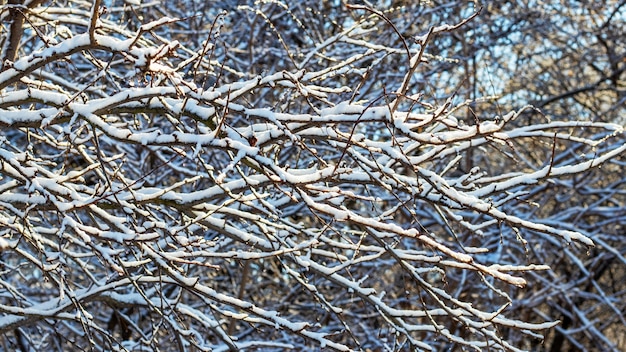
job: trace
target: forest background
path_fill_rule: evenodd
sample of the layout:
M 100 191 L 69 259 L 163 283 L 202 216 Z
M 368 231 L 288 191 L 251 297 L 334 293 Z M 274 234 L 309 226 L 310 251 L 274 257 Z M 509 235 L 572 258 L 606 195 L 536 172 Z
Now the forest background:
M 0 12 L 0 348 L 5 351 L 228 351 L 327 350 L 402 351 L 407 350 L 626 351 L 626 171 L 624 166 L 626 110 L 626 1 L 276 1 L 2 0 Z

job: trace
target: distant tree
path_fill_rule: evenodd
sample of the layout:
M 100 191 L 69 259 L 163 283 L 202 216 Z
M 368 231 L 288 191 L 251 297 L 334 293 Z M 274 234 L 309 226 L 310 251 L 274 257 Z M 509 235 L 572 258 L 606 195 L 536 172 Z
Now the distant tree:
M 520 27 L 538 16 L 509 3 L 510 16 L 474 3 L 403 2 L 360 5 L 337 1 L 181 2 L 9 0 L 2 3 L 0 97 L 0 342 L 3 350 L 36 351 L 93 350 L 139 351 L 144 350 L 216 351 L 255 350 L 520 350 L 537 348 L 544 338 L 552 350 L 562 347 L 617 349 L 623 345 L 623 282 L 613 278 L 624 275 L 624 129 L 617 118 L 596 118 L 580 109 L 561 114 L 552 106 L 578 97 L 573 88 L 547 90 L 549 97 L 539 96 L 542 84 L 557 86 L 559 82 L 533 81 L 531 74 L 542 61 L 520 42 L 536 28 L 557 32 L 545 23 Z M 585 91 L 607 111 L 620 112 L 623 63 L 618 60 L 613 72 L 598 59 L 588 61 L 616 81 L 610 101 L 601 90 Z M 602 28 L 618 31 L 608 10 L 589 6 Z M 497 83 L 488 74 L 491 63 L 507 74 Z M 528 76 L 509 68 L 514 59 L 526 63 Z M 545 48 L 558 48 L 568 41 L 555 35 Z M 498 49 L 498 34 L 508 33 L 509 47 Z M 608 8 L 623 16 L 621 8 L 609 1 Z M 564 84 L 576 81 L 550 76 Z

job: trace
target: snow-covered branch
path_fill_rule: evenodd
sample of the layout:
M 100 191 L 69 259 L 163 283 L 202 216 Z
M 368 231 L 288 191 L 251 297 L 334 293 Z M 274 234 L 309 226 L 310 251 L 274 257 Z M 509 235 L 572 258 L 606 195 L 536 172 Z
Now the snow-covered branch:
M 0 76 L 0 330 L 11 344 L 39 349 L 94 346 L 104 350 L 166 349 L 229 350 L 264 348 L 355 350 L 374 348 L 440 350 L 447 344 L 472 349 L 522 350 L 526 346 L 513 336 L 537 337 L 558 323 L 555 319 L 532 319 L 517 313 L 521 291 L 534 289 L 527 279 L 547 276 L 552 266 L 527 254 L 543 241 L 564 249 L 559 253 L 574 261 L 571 250 L 603 246 L 624 263 L 620 250 L 594 237 L 591 228 L 566 223 L 578 210 L 602 219 L 619 210 L 600 207 L 563 210 L 562 219 L 541 213 L 547 188 L 576 183 L 618 164 L 626 148 L 624 127 L 610 122 L 547 120 L 526 125 L 530 108 L 468 120 L 459 114 L 469 103 L 430 99 L 411 84 L 428 60 L 444 60 L 428 54 L 428 45 L 438 35 L 464 28 L 470 17 L 448 26 L 435 23 L 399 47 L 378 37 L 392 20 L 384 13 L 352 5 L 343 30 L 327 33 L 335 24 L 321 26 L 319 39 L 309 31 L 315 26 L 314 18 L 300 18 L 286 4 L 263 3 L 231 9 L 231 15 L 218 12 L 199 30 L 191 30 L 204 16 L 156 3 L 103 7 L 75 2 L 71 11 L 53 3 L 28 10 L 26 26 L 37 34 L 23 33 L 21 57 L 6 62 Z M 234 29 L 254 17 L 248 29 L 261 34 L 251 48 L 236 44 L 242 35 Z M 408 55 L 411 59 L 388 72 L 379 65 Z M 134 29 L 120 26 L 143 10 L 147 21 L 132 20 Z M 602 197 L 610 199 L 624 186 L 617 181 Z M 309 34 L 303 41 L 295 38 L 299 28 Z M 466 157 L 479 161 L 467 168 Z

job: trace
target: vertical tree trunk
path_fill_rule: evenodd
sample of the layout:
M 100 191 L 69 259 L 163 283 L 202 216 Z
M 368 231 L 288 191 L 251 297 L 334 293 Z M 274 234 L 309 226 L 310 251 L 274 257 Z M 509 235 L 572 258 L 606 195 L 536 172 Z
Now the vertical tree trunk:
M 20 5 L 23 5 L 23 0 L 8 0 L 9 12 L 8 20 L 10 24 L 9 27 L 9 32 L 7 40 L 4 44 L 4 47 L 2 51 L 2 72 L 7 68 L 6 61 L 15 61 L 16 58 L 20 40 L 22 36 L 24 19 L 23 13 Z
M 43 0 L 8 0 L 7 5 L 9 7 L 7 21 L 7 25 L 9 28 L 9 32 L 6 40 L 3 44 L 0 53 L 0 73 L 11 66 L 7 64 L 16 60 L 20 43 L 23 33 L 23 27 L 25 19 L 25 10 L 34 8 L 43 2 Z M 2 4 L 6 3 L 2 0 Z

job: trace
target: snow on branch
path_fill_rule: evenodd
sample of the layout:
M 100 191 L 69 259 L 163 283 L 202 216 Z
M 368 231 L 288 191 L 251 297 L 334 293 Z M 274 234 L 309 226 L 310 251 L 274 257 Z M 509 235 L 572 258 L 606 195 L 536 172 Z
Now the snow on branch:
M 125 13 L 94 8 L 91 22 L 86 8 L 61 18 L 72 35 L 23 49 L 25 54 L 0 72 L 0 247 L 2 251 L 0 331 L 43 346 L 52 332 L 71 335 L 78 345 L 95 344 L 101 349 L 129 350 L 167 343 L 204 350 L 304 347 L 349 351 L 374 343 L 365 337 L 377 328 L 411 349 L 435 350 L 439 338 L 472 349 L 521 350 L 501 332 L 510 329 L 532 336 L 557 324 L 553 321 L 528 321 L 508 313 L 518 291 L 527 285 L 526 275 L 542 275 L 549 265 L 513 262 L 500 252 L 498 241 L 525 247 L 529 237 L 544 236 L 564 246 L 594 247 L 589 234 L 515 210 L 539 187 L 607 165 L 625 152 L 624 131 L 618 124 L 558 121 L 529 125 L 519 122 L 526 109 L 473 122 L 460 119 L 451 100 L 439 105 L 413 92 L 409 82 L 424 60 L 411 60 L 392 81 L 369 82 L 368 75 L 380 61 L 407 53 L 376 40 L 368 21 L 357 22 L 349 29 L 324 39 L 306 55 L 291 53 L 289 36 L 279 36 L 279 50 L 287 50 L 279 63 L 250 62 L 245 50 L 231 45 L 237 37 L 213 26 L 206 39 L 214 44 L 201 55 L 179 33 L 186 22 L 173 14 L 139 26 L 136 31 L 115 29 Z M 527 141 L 541 141 L 547 148 L 542 166 L 504 161 L 511 155 L 524 155 Z M 434 26 L 418 45 L 406 45 L 410 57 L 427 57 L 424 47 L 437 35 L 460 26 Z M 485 165 L 464 169 L 462 161 L 471 151 L 488 154 Z M 44 19 L 62 11 L 53 4 L 40 10 Z M 256 74 L 235 67 L 267 66 Z M 263 15 L 264 26 L 276 19 Z

